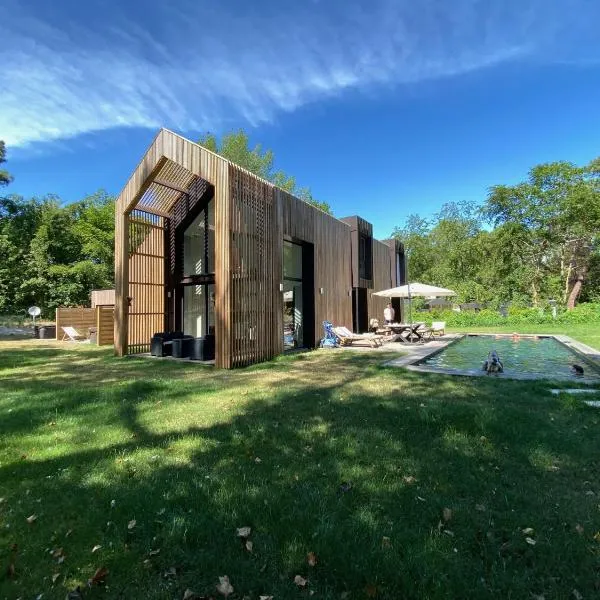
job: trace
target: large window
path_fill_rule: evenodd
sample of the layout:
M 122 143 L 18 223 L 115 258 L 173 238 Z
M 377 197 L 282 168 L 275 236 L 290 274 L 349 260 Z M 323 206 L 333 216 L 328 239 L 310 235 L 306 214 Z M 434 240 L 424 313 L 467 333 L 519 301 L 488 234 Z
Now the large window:
M 372 238 L 365 235 L 359 234 L 359 278 L 368 280 L 372 279 Z
M 284 269 L 283 298 L 284 348 L 288 349 L 304 346 L 303 323 L 303 270 L 302 266 L 303 258 L 303 246 L 284 240 L 284 258 L 283 263 Z
M 214 334 L 214 325 L 215 321 L 214 312 L 214 307 L 215 301 L 213 284 L 204 284 L 202 285 L 188 285 L 184 286 L 183 302 L 183 332 L 194 337 L 202 337 L 210 334 Z
M 186 230 L 184 234 L 184 255 L 183 276 L 189 276 L 214 273 L 215 269 L 214 261 L 215 249 L 215 241 L 214 200 L 210 200 L 206 207 L 190 225 Z

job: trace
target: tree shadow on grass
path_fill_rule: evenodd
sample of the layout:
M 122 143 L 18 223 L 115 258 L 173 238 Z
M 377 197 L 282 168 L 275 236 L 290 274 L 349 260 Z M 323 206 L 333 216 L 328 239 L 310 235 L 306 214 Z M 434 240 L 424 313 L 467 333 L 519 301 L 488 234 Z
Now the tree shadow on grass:
M 363 356 L 322 357 L 308 356 L 235 372 L 191 373 L 184 368 L 168 377 L 137 364 L 123 366 L 138 377 L 95 392 L 89 385 L 58 403 L 63 414 L 78 411 L 73 418 L 82 438 L 56 454 L 0 463 L 1 560 L 8 561 L 10 544 L 18 543 L 15 579 L 0 583 L 5 596 L 44 594 L 44 598 L 63 598 L 67 589 L 88 579 L 100 565 L 108 567 L 107 591 L 94 588 L 85 597 L 146 598 L 182 598 L 185 588 L 212 595 L 219 576 L 227 573 L 239 597 L 266 595 L 285 598 L 316 592 L 317 597 L 400 598 L 528 597 L 531 592 L 566 598 L 575 588 L 587 598 L 595 588 L 597 562 L 588 530 L 582 536 L 573 529 L 578 522 L 592 527 L 594 502 L 584 481 L 599 481 L 590 412 L 541 397 L 542 384 L 477 381 L 379 368 L 376 361 Z M 4 432 L 25 434 L 25 413 L 3 425 Z M 236 527 L 251 526 L 252 552 L 236 537 Z M 90 428 L 101 428 L 100 417 L 114 438 L 95 440 Z M 48 373 L 49 395 L 61 389 L 53 373 Z M 60 565 L 47 550 L 61 547 L 66 557 Z M 298 589 L 292 579 L 298 574 L 308 579 L 307 590 Z M 532 526 L 535 545 L 528 544 L 521 529 Z M 29 390 L 33 399 L 43 394 L 36 379 Z M 308 551 L 319 557 L 315 568 L 306 564 Z M 33 431 L 49 427 L 40 421 L 29 423 Z M 30 526 L 24 519 L 33 513 L 39 518 Z M 445 521 L 443 508 L 450 508 L 453 514 Z M 15 393 L 26 395 L 26 384 Z

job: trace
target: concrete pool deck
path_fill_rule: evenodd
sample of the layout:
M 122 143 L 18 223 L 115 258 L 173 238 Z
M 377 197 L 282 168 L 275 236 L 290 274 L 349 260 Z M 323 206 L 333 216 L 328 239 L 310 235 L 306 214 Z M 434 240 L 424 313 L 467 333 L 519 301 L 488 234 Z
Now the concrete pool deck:
M 470 370 L 448 369 L 443 369 L 418 363 L 442 351 L 451 344 L 468 335 L 492 337 L 512 337 L 514 334 L 495 334 L 474 332 L 466 334 L 448 334 L 434 341 L 421 345 L 411 347 L 407 344 L 400 344 L 398 350 L 403 350 L 407 353 L 398 358 L 385 362 L 386 366 L 405 368 L 412 371 L 473 377 L 490 376 L 479 368 Z M 522 338 L 547 337 L 554 338 L 600 370 L 600 352 L 595 349 L 565 335 L 538 333 L 540 334 L 518 334 Z M 541 377 L 537 374 L 515 373 L 494 374 L 493 377 L 504 379 L 531 380 L 550 379 L 561 381 L 575 381 L 582 384 L 600 384 L 600 380 L 586 377 L 571 377 L 557 376 Z M 385 344 L 382 349 L 389 349 L 390 344 Z

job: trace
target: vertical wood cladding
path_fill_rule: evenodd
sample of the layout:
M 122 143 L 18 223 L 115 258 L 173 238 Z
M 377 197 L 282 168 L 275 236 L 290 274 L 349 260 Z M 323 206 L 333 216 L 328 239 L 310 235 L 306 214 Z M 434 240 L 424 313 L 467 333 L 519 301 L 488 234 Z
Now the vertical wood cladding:
M 360 279 L 358 268 L 358 236 L 354 241 L 353 232 L 372 238 L 372 225 L 359 217 L 351 217 L 351 223 L 343 222 L 296 198 L 217 155 L 167 130 L 161 130 L 125 186 L 117 201 L 115 256 L 115 348 L 118 355 L 147 351 L 152 333 L 172 326 L 172 306 L 166 303 L 165 289 L 171 286 L 174 277 L 176 225 L 183 223 L 196 203 L 214 193 L 215 215 L 215 363 L 217 367 L 230 368 L 267 360 L 283 351 L 283 295 L 279 285 L 283 283 L 283 239 L 312 244 L 314 277 L 314 340 L 321 339 L 323 319 L 352 328 L 352 286 L 383 289 L 390 286 L 390 255 L 388 247 L 373 240 L 371 279 Z M 377 301 L 370 301 L 369 309 L 379 313 Z
M 352 328 L 352 268 L 350 248 L 351 240 L 351 228 L 345 223 L 277 188 L 276 190 L 282 222 L 282 233 L 288 240 L 312 243 L 314 248 L 315 341 L 323 337 L 322 321 L 329 320 L 335 324 Z

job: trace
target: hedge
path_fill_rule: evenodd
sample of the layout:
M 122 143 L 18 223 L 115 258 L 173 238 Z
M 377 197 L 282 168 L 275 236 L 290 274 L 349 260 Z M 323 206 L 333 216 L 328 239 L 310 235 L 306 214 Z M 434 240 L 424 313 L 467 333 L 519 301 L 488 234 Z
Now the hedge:
M 528 324 L 543 324 L 600 323 L 600 303 L 584 303 L 577 306 L 571 311 L 561 308 L 557 308 L 557 317 L 554 319 L 550 308 L 509 308 L 507 317 L 503 316 L 496 310 L 484 309 L 479 312 L 469 311 L 456 312 L 451 310 L 419 312 L 414 313 L 414 319 L 429 321 L 445 321 L 448 327 L 504 326 Z

